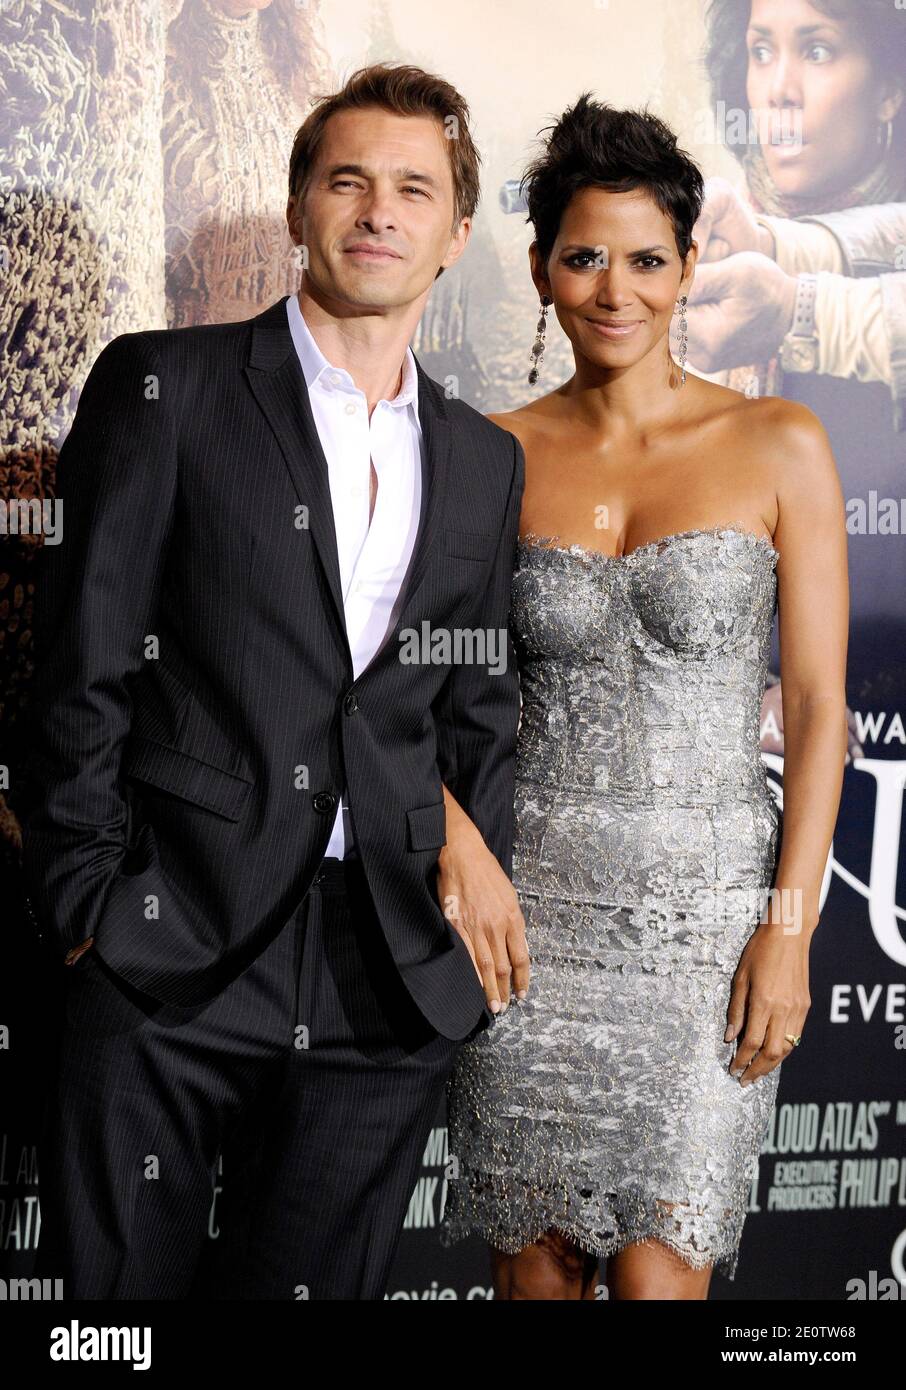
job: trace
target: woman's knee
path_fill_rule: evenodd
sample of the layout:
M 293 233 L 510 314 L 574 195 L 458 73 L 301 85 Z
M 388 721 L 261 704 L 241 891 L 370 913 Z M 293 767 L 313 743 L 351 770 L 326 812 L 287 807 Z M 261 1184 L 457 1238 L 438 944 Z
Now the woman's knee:
M 548 1231 L 532 1244 L 506 1260 L 508 1277 L 503 1297 L 511 1299 L 580 1299 L 584 1288 L 597 1269 L 597 1259 L 560 1232 Z

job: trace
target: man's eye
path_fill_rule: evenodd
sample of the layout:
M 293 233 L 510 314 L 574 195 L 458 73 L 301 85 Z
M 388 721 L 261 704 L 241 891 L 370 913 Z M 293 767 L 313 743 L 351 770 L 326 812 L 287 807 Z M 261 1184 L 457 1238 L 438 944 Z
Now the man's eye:
M 402 191 L 409 191 L 413 192 L 418 193 L 424 196 L 427 196 L 426 190 L 419 187 L 413 186 L 404 186 Z

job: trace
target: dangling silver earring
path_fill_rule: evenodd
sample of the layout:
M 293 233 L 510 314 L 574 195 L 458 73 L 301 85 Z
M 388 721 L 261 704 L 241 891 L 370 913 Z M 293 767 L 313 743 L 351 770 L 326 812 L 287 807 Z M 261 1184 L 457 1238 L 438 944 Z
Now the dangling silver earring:
M 681 387 L 685 385 L 686 379 L 686 370 L 685 366 L 687 351 L 687 323 L 686 314 L 687 296 L 683 295 L 677 302 L 674 312 L 679 311 L 680 317 L 679 328 L 680 336 L 679 362 L 682 369 Z
M 892 147 L 893 139 L 893 121 L 889 120 L 885 123 L 880 123 L 878 129 L 878 145 L 884 145 L 883 154 L 885 157 L 889 153 Z
M 531 357 L 533 361 L 533 365 L 528 375 L 528 383 L 534 385 L 539 377 L 545 346 L 546 319 L 547 311 L 551 301 L 546 295 L 541 295 L 541 312 L 536 328 L 536 337 L 531 352 Z

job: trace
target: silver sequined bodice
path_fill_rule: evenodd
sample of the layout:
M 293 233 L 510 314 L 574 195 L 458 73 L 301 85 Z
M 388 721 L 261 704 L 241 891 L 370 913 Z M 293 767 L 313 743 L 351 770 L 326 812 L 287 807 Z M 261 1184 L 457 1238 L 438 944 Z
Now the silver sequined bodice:
M 764 791 L 759 748 L 759 715 L 770 647 L 774 589 L 771 542 L 733 531 L 720 535 L 697 532 L 612 557 L 575 547 L 555 549 L 521 540 L 512 593 L 513 622 L 517 635 L 523 708 L 516 776 L 554 789 L 606 791 L 611 799 L 646 804 L 657 794 L 661 811 L 666 802 L 707 805 L 721 794 L 746 798 Z
M 730 983 L 745 942 L 759 919 L 773 875 L 779 821 L 760 755 L 760 715 L 776 600 L 776 551 L 768 538 L 735 526 L 681 532 L 616 557 L 535 535 L 519 541 L 511 610 L 523 702 L 517 749 L 513 880 L 525 918 L 532 968 L 531 992 L 461 1049 L 448 1089 L 449 1145 L 461 1173 L 448 1187 L 442 1235 L 445 1243 L 475 1229 L 501 1248 L 515 1250 L 554 1226 L 601 1255 L 653 1234 L 696 1264 L 714 1262 L 733 1277 L 751 1172 L 774 1104 L 779 1068 L 746 1089 L 727 1071 L 734 1045 L 723 1042 Z

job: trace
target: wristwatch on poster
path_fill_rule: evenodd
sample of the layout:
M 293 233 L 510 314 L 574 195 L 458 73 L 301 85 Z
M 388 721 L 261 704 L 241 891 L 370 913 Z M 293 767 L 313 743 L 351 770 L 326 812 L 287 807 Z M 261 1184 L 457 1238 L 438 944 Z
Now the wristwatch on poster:
M 780 351 L 780 359 L 783 369 L 790 372 L 805 373 L 817 371 L 818 361 L 818 340 L 816 318 L 817 284 L 817 273 L 803 272 L 798 275 L 794 315 L 791 328 L 783 340 Z

